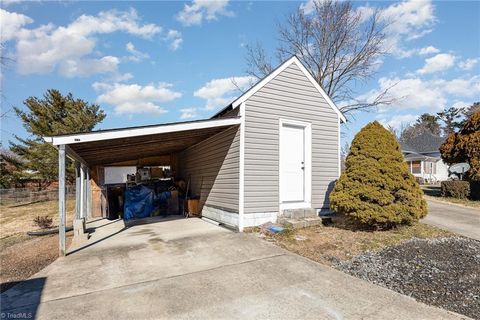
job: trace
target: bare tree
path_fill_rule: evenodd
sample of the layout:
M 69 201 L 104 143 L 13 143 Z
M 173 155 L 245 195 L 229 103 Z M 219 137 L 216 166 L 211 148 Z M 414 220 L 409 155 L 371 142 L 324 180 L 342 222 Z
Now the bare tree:
M 387 54 L 385 47 L 386 36 L 384 32 L 387 24 L 378 11 L 373 10 L 368 13 L 353 8 L 349 1 L 319 0 L 314 2 L 314 12 L 307 15 L 302 8 L 292 13 L 283 23 L 279 23 L 278 28 L 279 45 L 276 49 L 276 58 L 282 62 L 291 56 L 296 55 L 335 103 L 347 103 L 340 108 L 342 112 L 346 113 L 356 110 L 367 110 L 375 106 L 391 104 L 394 100 L 388 94 L 389 88 L 370 99 L 358 99 L 355 89 L 359 82 L 364 82 L 369 79 L 375 74 L 382 57 Z M 260 43 L 247 46 L 246 64 L 248 74 L 258 78 L 265 76 L 272 71 L 271 61 Z

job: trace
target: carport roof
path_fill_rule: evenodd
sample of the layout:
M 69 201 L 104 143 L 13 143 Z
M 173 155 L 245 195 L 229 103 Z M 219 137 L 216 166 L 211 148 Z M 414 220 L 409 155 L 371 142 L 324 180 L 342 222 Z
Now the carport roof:
M 213 135 L 222 131 L 229 127 L 240 124 L 240 117 L 225 118 L 171 123 L 155 125 L 95 131 L 90 132 L 46 137 L 44 139 L 55 146 L 66 145 L 67 154 L 72 158 L 88 165 L 99 165 L 132 160 L 154 156 L 166 155 L 182 151 Z

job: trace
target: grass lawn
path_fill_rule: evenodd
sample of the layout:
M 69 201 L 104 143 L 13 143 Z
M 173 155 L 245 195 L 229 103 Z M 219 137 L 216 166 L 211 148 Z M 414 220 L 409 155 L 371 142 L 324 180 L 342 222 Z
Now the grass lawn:
M 421 187 L 424 192 L 426 200 L 427 199 L 440 201 L 448 203 L 459 204 L 464 206 L 476 208 L 480 208 L 480 201 L 476 200 L 478 201 L 467 199 L 461 199 L 449 197 L 443 197 L 441 194 L 441 188 L 438 186 L 430 185 L 421 186 Z
M 2 292 L 12 286 L 17 282 L 26 279 L 42 269 L 55 260 L 58 256 L 58 235 L 52 235 L 36 237 L 28 236 L 25 232 L 39 230 L 39 227 L 33 223 L 33 219 L 37 216 L 48 216 L 53 218 L 53 226 L 58 226 L 58 201 L 47 201 L 28 204 L 16 205 L 0 205 L 0 280 Z M 72 225 L 75 205 L 75 201 L 71 200 L 67 200 L 67 226 Z M 67 234 L 67 246 L 70 244 L 72 231 Z
M 293 230 L 287 230 L 283 232 L 275 234 L 264 232 L 259 228 L 252 229 L 251 232 L 255 233 L 269 241 L 272 241 L 286 249 L 316 261 L 330 265 L 339 260 L 347 260 L 364 252 L 379 250 L 386 247 L 398 244 L 413 238 L 431 238 L 452 235 L 448 232 L 425 224 L 420 223 L 410 226 L 402 226 L 395 229 L 384 231 L 374 231 L 362 229 L 344 217 L 334 217 L 332 225 L 324 226 L 318 226 Z

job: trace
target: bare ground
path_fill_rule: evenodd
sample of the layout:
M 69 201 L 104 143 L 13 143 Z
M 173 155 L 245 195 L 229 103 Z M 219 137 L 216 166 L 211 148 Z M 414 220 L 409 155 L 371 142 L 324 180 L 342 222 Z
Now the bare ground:
M 0 240 L 0 291 L 3 292 L 17 283 L 30 277 L 58 258 L 58 235 L 38 236 L 34 237 L 26 235 L 28 231 L 37 231 L 41 229 L 33 223 L 33 219 L 37 216 L 48 216 L 53 218 L 53 226 L 56 227 L 58 223 L 57 201 L 47 201 L 35 203 L 18 205 L 2 205 L 0 208 L 0 227 L 1 231 Z M 74 201 L 67 201 L 67 225 L 71 225 L 73 217 L 75 204 Z M 67 233 L 67 246 L 69 246 L 71 241 L 72 233 Z
M 19 238 L 17 242 L 9 246 L 2 248 L 0 255 L 0 292 L 7 290 L 19 282 L 27 279 L 47 266 L 58 258 L 58 235 L 49 235 L 45 236 L 33 237 L 27 236 L 24 238 Z M 68 231 L 67 236 L 67 246 L 70 245 L 73 233 Z
M 259 235 L 289 250 L 311 259 L 317 261 L 331 265 L 333 261 L 349 259 L 366 251 L 373 250 L 379 250 L 385 247 L 395 245 L 413 238 L 428 238 L 446 236 L 451 235 L 451 233 L 432 226 L 420 223 L 409 226 L 401 226 L 395 229 L 380 231 L 376 231 L 362 228 L 353 222 L 340 216 L 333 217 L 333 223 L 330 225 L 291 230 L 276 234 L 261 233 L 259 228 L 252 230 Z

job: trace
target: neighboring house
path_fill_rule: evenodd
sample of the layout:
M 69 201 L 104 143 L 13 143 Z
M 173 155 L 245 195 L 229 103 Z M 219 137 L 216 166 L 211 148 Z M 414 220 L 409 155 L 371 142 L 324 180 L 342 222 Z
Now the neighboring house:
M 449 177 L 448 166 L 441 158 L 439 149 L 445 138 L 426 132 L 407 141 L 400 143 L 403 154 L 412 174 L 417 177 L 423 178 L 425 182 L 434 183 L 447 180 Z
M 66 150 L 66 154 L 80 165 L 79 190 L 86 190 L 77 195 L 84 204 L 77 210 L 79 217 L 98 216 L 102 214 L 89 188 L 93 187 L 96 192 L 102 188 L 103 168 L 108 166 L 143 165 L 162 165 L 171 166 L 176 178 L 188 181 L 193 194 L 199 195 L 203 216 L 238 229 L 274 221 L 287 209 L 306 208 L 329 212 L 329 194 L 340 174 L 340 124 L 345 121 L 344 116 L 297 58 L 292 57 L 210 119 L 149 126 L 106 130 L 45 138 L 49 143 Z M 92 176 L 92 184 L 84 183 Z

